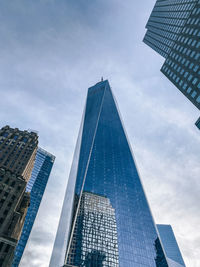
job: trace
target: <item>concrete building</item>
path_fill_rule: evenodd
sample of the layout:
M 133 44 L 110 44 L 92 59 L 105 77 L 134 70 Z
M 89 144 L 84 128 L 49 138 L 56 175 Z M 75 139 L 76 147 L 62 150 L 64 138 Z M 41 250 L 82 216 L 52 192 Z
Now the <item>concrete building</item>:
M 21 233 L 30 199 L 29 193 L 25 192 L 26 185 L 31 175 L 38 143 L 38 136 L 35 132 L 21 131 L 15 127 L 15 129 L 5 126 L 0 131 L 0 266 L 5 267 L 11 266 L 15 248 Z

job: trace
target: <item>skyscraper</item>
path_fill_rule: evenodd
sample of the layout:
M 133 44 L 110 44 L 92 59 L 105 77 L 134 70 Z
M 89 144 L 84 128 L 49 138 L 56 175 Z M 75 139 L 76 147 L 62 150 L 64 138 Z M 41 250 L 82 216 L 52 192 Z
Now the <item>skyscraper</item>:
M 198 0 L 179 0 L 181 1 L 173 0 L 157 0 L 146 25 L 147 32 L 146 33 L 143 41 L 149 46 L 166 59 L 171 50 L 182 29 L 190 15 L 194 7 Z
M 21 175 L 27 182 L 30 178 L 31 174 L 34 163 L 38 142 L 38 137 L 36 133 L 31 131 L 30 132 L 26 131 L 21 131 L 17 128 L 13 129 L 8 126 L 4 126 L 0 131 L 0 150 L 1 148 L 0 155 L 0 167 L 4 168 L 17 175 Z
M 72 236 L 71 244 L 68 256 L 68 263 L 75 266 L 81 266 L 84 264 L 90 266 L 91 260 L 95 265 L 103 266 L 103 262 L 106 260 L 111 266 L 115 267 L 119 266 L 118 257 L 117 231 L 116 224 L 115 211 L 111 205 L 110 201 L 107 197 L 88 192 L 83 192 L 82 195 L 79 209 L 78 210 L 77 219 L 76 219 L 74 232 Z
M 160 238 L 168 260 L 169 267 L 185 267 L 185 264 L 183 259 L 179 248 L 173 231 L 171 225 L 169 225 L 157 224 L 157 228 L 160 236 Z
M 146 26 L 147 30 L 143 41 L 166 59 L 160 71 L 185 95 L 199 110 L 200 108 L 200 63 L 199 65 L 200 56 L 200 0 L 183 0 L 179 1 L 175 0 L 157 0 Z
M 63 266 L 99 266 L 142 267 L 146 266 L 151 267 L 164 267 L 168 266 L 151 213 L 137 170 L 133 156 L 111 89 L 107 80 L 98 83 L 94 86 L 89 88 L 84 112 L 69 179 L 58 228 L 50 263 L 50 267 Z
M 15 254 L 12 266 L 17 267 L 19 264 L 30 234 L 37 214 L 43 195 L 49 178 L 50 174 L 55 158 L 55 156 L 40 148 L 38 148 L 37 152 L 34 166 L 31 177 L 28 183 L 25 191 L 30 193 L 30 205 L 28 209 L 23 228 L 21 236 L 16 248 L 15 253 Z
M 25 192 L 26 184 L 30 177 L 35 158 L 36 150 L 37 150 L 38 138 L 37 134 L 33 132 L 23 131 L 5 126 L 0 131 L 0 266 L 7 267 L 11 265 L 14 252 L 18 240 L 19 240 L 30 198 L 29 193 Z

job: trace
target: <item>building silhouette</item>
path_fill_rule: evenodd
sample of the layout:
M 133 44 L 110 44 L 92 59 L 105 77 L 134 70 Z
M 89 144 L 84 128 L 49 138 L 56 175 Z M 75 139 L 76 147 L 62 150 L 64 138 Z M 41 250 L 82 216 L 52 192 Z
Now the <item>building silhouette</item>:
M 147 30 L 143 41 L 149 46 L 166 59 L 160 71 L 200 110 L 200 30 L 200 2 L 197 0 L 184 0 L 180 1 L 174 0 L 157 0 L 146 26 Z M 198 122 L 196 125 L 199 128 Z
M 50 263 L 50 267 L 61 266 L 102 266 L 139 267 L 143 266 L 156 267 L 164 267 L 168 266 L 144 191 L 136 166 L 132 152 L 119 114 L 116 102 L 113 95 L 108 80 L 97 83 L 88 89 L 86 104 L 80 129 L 69 179 L 53 250 Z
M 25 192 L 26 185 L 31 175 L 38 143 L 38 136 L 35 132 L 21 131 L 15 127 L 15 129 L 5 126 L 0 131 L 0 266 L 5 267 L 11 266 L 15 248 L 20 237 L 30 199 L 29 193 Z
M 28 240 L 39 208 L 50 174 L 53 164 L 54 164 L 55 156 L 54 156 L 43 149 L 39 148 L 38 149 L 36 155 L 36 157 L 34 167 L 32 172 L 31 177 L 26 187 L 26 192 L 30 192 L 30 205 L 28 209 L 20 239 L 18 243 L 15 251 L 15 255 L 13 260 L 12 267 L 18 267 L 21 259 Z
M 183 259 L 178 245 L 173 231 L 171 225 L 169 225 L 157 224 L 157 228 L 160 236 L 161 242 L 165 251 L 168 261 L 169 267 L 184 267 L 186 266 Z

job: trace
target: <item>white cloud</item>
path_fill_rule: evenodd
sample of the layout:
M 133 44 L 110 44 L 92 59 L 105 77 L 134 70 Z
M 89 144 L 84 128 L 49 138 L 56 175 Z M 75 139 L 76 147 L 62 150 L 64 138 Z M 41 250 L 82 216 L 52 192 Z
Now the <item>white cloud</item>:
M 0 118 L 2 127 L 6 124 L 23 129 L 31 128 L 39 131 L 40 139 L 40 146 L 55 154 L 56 160 L 30 239 L 27 246 L 21 266 L 48 266 L 59 217 L 80 122 L 88 87 L 100 80 L 101 76 L 108 78 L 119 105 L 128 135 L 134 151 L 144 185 L 156 222 L 172 224 L 187 266 L 196 267 L 200 264 L 199 257 L 200 238 L 199 234 L 199 189 L 198 180 L 199 169 L 200 137 L 199 132 L 193 125 L 198 116 L 198 112 L 192 104 L 159 72 L 163 59 L 141 42 L 145 31 L 144 27 L 155 1 L 144 2 L 140 1 L 134 2 L 130 0 L 123 2 L 118 0 L 88 1 L 84 0 L 74 1 L 27 1 L 22 0 L 11 2 L 1 1 L 1 17 L 4 22 L 0 27 L 1 36 L 0 89 L 1 93 L 0 104 L 1 109 Z

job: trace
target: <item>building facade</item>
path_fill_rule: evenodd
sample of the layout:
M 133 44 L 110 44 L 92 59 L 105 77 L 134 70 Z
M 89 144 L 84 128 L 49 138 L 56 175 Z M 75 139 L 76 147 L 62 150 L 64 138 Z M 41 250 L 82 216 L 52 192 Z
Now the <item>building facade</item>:
M 178 245 L 173 231 L 171 225 L 169 225 L 157 224 L 157 228 L 160 236 L 161 241 L 167 257 L 168 259 L 169 267 L 184 267 L 186 266 L 183 259 Z
M 157 0 L 146 25 L 147 31 L 143 40 L 145 43 L 165 58 L 167 57 L 171 50 L 174 44 L 182 29 L 190 15 L 194 7 L 198 0 Z
M 166 59 L 160 71 L 200 110 L 200 30 L 200 0 L 183 0 L 179 1 L 175 0 L 157 0 L 146 26 L 147 30 L 143 41 Z
M 50 267 L 61 266 L 96 266 L 145 267 L 166 267 L 168 265 L 152 216 L 137 170 L 131 149 L 126 136 L 116 103 L 109 85 L 108 81 L 103 81 L 89 88 L 84 112 L 69 179 L 58 228 L 50 263 Z M 105 231 L 108 233 L 105 237 Z
M 37 152 L 34 166 L 31 177 L 28 183 L 27 182 L 26 192 L 30 193 L 30 205 L 28 209 L 20 239 L 18 243 L 15 251 L 15 255 L 13 261 L 12 267 L 18 267 L 24 251 L 26 245 L 32 229 L 42 198 L 48 181 L 53 164 L 54 164 L 55 156 L 40 148 L 38 148 Z
M 4 126 L 0 131 L 0 150 L 1 148 L 0 155 L 0 167 L 2 167 L 17 175 L 21 175 L 27 183 L 30 178 L 34 163 L 38 142 L 38 138 L 37 133 L 30 131 L 32 132 L 25 131 L 21 131 L 17 128 L 11 128 L 8 126 Z
M 38 142 L 38 138 L 37 134 L 33 132 L 23 131 L 5 126 L 0 131 L 0 266 L 5 267 L 11 266 L 15 248 L 20 236 L 24 222 L 28 206 L 30 202 L 30 197 L 28 192 L 25 192 L 26 184 L 30 177 L 35 158 Z
M 74 228 L 70 247 L 67 260 L 67 264 L 77 266 L 91 266 L 91 261 L 94 266 L 104 266 L 105 261 L 107 266 L 119 267 L 118 256 L 117 229 L 116 224 L 115 211 L 111 205 L 110 201 L 107 197 L 88 192 L 83 192 L 81 199 Z

